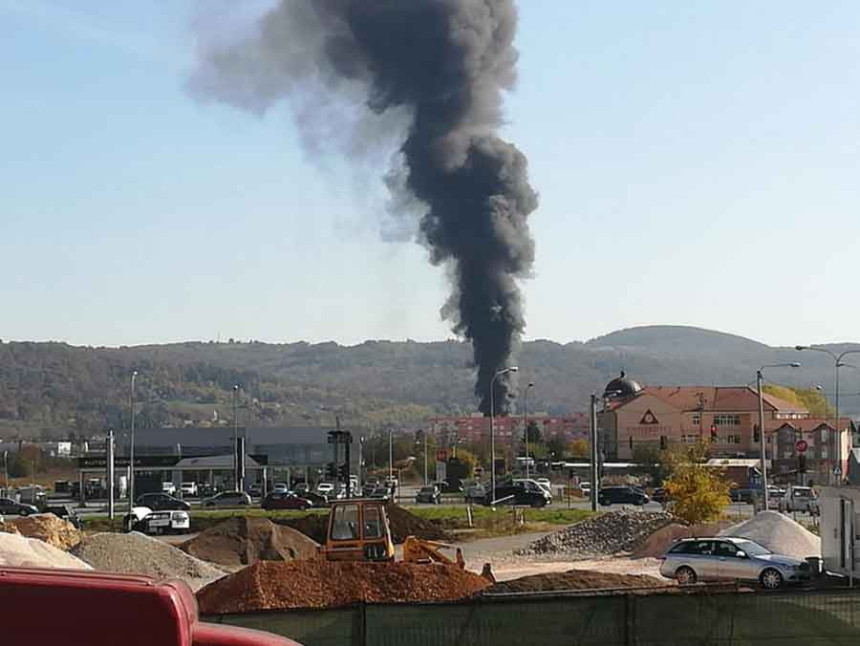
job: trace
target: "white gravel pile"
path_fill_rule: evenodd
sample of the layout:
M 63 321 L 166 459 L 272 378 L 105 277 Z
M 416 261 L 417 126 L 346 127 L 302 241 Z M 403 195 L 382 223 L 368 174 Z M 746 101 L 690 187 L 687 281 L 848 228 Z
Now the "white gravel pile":
M 775 553 L 802 559 L 813 556 L 821 557 L 821 543 L 820 538 L 807 530 L 802 526 L 787 516 L 778 512 L 769 510 L 761 512 L 751 519 L 729 527 L 722 531 L 720 535 L 746 538 L 755 542 Z
M 226 572 L 216 566 L 189 555 L 179 549 L 161 541 L 137 532 L 127 534 L 99 533 L 88 537 L 70 551 L 97 570 L 121 573 L 141 574 L 159 578 L 175 578 L 183 580 L 196 590 L 224 576 Z
M 78 569 L 89 570 L 90 566 L 79 559 L 41 540 L 10 533 L 0 533 L 0 566 Z
M 526 547 L 515 552 L 520 555 L 540 556 L 573 560 L 598 558 L 628 553 L 639 546 L 649 535 L 674 521 L 672 514 L 661 512 L 617 511 L 590 518 L 530 543 Z

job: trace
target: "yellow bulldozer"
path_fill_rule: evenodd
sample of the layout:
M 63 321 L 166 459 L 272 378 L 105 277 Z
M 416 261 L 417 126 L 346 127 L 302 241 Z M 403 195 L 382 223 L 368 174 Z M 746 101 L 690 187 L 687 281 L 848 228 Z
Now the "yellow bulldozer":
M 330 561 L 394 562 L 395 558 L 395 548 L 391 537 L 390 526 L 384 502 L 378 498 L 335 501 L 331 506 L 325 544 L 320 548 L 322 557 Z M 440 542 L 423 540 L 410 535 L 404 540 L 402 561 L 412 563 L 440 563 L 465 568 L 465 563 L 461 550 L 457 547 L 454 560 L 443 554 L 440 549 L 454 549 L 453 546 Z

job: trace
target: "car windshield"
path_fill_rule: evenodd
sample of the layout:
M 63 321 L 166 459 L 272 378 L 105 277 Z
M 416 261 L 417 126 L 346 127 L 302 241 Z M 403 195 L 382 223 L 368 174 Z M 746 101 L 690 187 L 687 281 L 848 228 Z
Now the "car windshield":
M 748 556 L 761 556 L 771 554 L 771 552 L 757 543 L 747 540 L 740 541 L 733 541 L 739 550 L 743 550 Z

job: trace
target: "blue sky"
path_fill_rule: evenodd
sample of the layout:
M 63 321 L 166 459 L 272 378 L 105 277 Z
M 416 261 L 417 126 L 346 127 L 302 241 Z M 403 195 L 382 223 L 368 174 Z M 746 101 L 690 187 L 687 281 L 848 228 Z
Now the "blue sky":
M 538 249 L 534 278 L 524 283 L 529 338 L 580 340 L 638 324 L 690 324 L 736 333 L 776 345 L 855 340 L 860 307 L 855 281 L 860 235 L 858 166 L 860 134 L 860 4 L 852 2 L 576 2 L 529 0 L 521 2 L 520 82 L 508 100 L 505 134 L 527 154 L 542 204 L 531 220 Z M 189 1 L 0 0 L 0 139 L 4 153 L 0 159 L 0 338 L 108 345 L 223 338 L 357 342 L 369 338 L 432 340 L 452 336 L 438 312 L 447 294 L 445 272 L 429 264 L 420 245 L 382 241 L 377 210 L 383 194 L 376 172 L 359 174 L 334 156 L 308 160 L 286 106 L 259 118 L 223 105 L 197 103 L 182 89 L 195 57 L 195 30 L 202 4 Z M 268 2 L 248 2 L 249 14 Z

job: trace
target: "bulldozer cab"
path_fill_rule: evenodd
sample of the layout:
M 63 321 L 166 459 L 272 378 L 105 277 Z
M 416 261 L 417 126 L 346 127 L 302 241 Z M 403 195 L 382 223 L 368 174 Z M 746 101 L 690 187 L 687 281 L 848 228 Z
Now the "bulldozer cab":
M 336 501 L 331 505 L 326 541 L 323 551 L 326 560 L 335 561 L 392 561 L 394 557 L 394 546 L 391 538 L 389 525 L 383 500 L 350 500 Z

